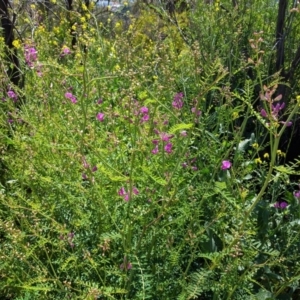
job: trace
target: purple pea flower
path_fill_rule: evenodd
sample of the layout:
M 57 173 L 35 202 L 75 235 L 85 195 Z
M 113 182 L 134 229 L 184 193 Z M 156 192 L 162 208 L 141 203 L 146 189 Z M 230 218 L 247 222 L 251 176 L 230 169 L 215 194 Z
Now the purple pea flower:
M 139 194 L 139 190 L 135 187 L 133 187 L 133 190 L 132 190 L 135 195 L 138 195 Z
M 164 148 L 164 149 L 167 153 L 171 153 L 172 151 L 172 143 L 167 143 Z
M 155 155 L 156 154 L 159 152 L 158 145 L 156 145 L 154 149 L 150 152 L 153 152 L 151 153 Z
M 223 160 L 225 161 L 222 161 L 222 164 L 221 168 L 222 170 L 226 170 L 230 169 L 232 164 L 231 163 L 231 162 L 227 160 Z
M 299 190 L 297 191 L 296 191 L 293 193 L 294 197 L 299 199 L 300 201 L 300 190 Z
M 27 44 L 25 47 L 25 60 L 26 64 L 30 67 L 33 67 L 33 63 L 36 62 L 37 58 L 37 50 L 33 47 L 29 47 Z
M 178 93 L 174 96 L 172 104 L 173 108 L 178 109 L 178 110 L 182 109 L 184 102 L 183 104 L 183 100 L 182 100 L 184 96 L 182 92 Z
M 264 110 L 266 109 L 262 109 L 260 113 L 262 117 L 267 118 L 268 116 L 266 111 Z
M 66 46 L 63 46 L 61 54 L 62 57 L 70 54 L 71 53 L 70 49 Z
M 148 108 L 144 106 L 145 107 L 141 107 L 140 109 L 140 113 L 143 114 L 148 114 L 149 110 Z
M 284 209 L 287 208 L 288 204 L 287 202 L 283 201 L 278 201 L 274 203 L 274 208 Z
M 126 195 L 126 192 L 124 186 L 123 188 L 122 186 L 118 193 L 120 195 L 118 196 L 122 196 Z
M 71 102 L 75 104 L 77 101 L 76 97 L 71 93 L 70 92 L 66 92 L 65 95 L 65 97 L 71 101 Z
M 105 121 L 104 120 L 104 115 L 105 117 L 104 113 L 98 113 L 96 117 L 98 121 L 99 120 L 101 122 Z
M 194 113 L 196 116 L 200 116 L 201 115 L 201 111 L 199 110 L 195 107 L 194 106 L 191 110 L 193 114 Z
M 18 98 L 16 94 L 13 90 L 9 90 L 7 93 L 8 97 L 10 98 L 15 102 L 16 102 Z
M 149 119 L 149 115 L 148 114 L 144 114 L 141 120 L 143 122 L 147 122 Z

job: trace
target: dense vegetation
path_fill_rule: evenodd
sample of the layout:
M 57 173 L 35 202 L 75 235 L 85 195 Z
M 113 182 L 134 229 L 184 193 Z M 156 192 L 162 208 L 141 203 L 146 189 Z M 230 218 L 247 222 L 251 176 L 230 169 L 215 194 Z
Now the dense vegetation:
M 101 8 L 91 1 L 12 1 L 0 0 L 1 33 L 0 42 L 0 152 L 0 299 L 159 299 L 163 300 L 208 299 L 300 299 L 300 247 L 299 114 L 300 98 L 299 76 L 300 50 L 299 2 L 285 0 L 183 1 L 123 3 L 119 9 Z

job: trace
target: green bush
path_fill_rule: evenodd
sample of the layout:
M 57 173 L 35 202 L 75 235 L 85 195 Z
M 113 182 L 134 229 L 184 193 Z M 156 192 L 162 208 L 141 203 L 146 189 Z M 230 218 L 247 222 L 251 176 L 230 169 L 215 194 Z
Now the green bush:
M 126 14 L 130 24 L 112 13 L 106 24 L 97 18 L 94 9 L 74 0 L 74 11 L 68 11 L 59 3 L 52 1 L 54 16 L 37 25 L 35 17 L 46 13 L 31 5 L 31 15 L 18 16 L 23 36 L 15 42 L 25 80 L 24 89 L 8 84 L 8 78 L 2 81 L 1 101 L 0 246 L 0 297 L 11 299 L 286 299 L 299 296 L 299 186 L 297 182 L 299 160 L 285 163 L 286 150 L 281 147 L 280 141 L 284 133 L 294 126 L 299 114 L 300 97 L 297 85 L 297 69 L 289 83 L 290 91 L 283 103 L 278 92 L 285 78 L 273 68 L 277 57 L 274 44 L 277 15 L 275 1 L 244 2 L 233 8 L 232 1 L 216 2 L 211 5 L 198 1 L 186 10 L 170 14 L 163 6 L 145 5 L 134 15 Z M 297 50 L 298 25 L 292 12 L 287 11 L 288 34 L 286 61 L 291 62 Z M 77 37 L 75 47 L 71 46 L 73 34 Z M 5 49 L 4 40 L 0 40 L 0 49 Z

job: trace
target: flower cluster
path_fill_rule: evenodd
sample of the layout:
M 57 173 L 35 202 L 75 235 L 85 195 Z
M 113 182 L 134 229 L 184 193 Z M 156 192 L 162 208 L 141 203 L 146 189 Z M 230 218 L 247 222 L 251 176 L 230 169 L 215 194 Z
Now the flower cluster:
M 183 103 L 184 94 L 181 92 L 178 93 L 174 95 L 176 96 L 174 96 L 172 104 L 173 108 L 177 109 L 178 110 L 182 109 L 184 102 Z
M 119 196 L 123 197 L 124 201 L 128 202 L 130 200 L 129 195 L 129 193 L 127 193 L 124 187 L 121 187 L 121 188 L 118 193 Z M 132 192 L 134 195 L 138 195 L 139 194 L 139 190 L 135 187 L 133 187 Z
M 75 236 L 74 232 L 71 232 L 67 234 L 67 236 L 62 235 L 61 233 L 60 238 L 60 240 L 64 240 L 68 243 L 71 248 L 75 247 L 74 246 L 73 240 L 74 238 L 74 234 Z
M 25 54 L 25 61 L 27 65 L 31 68 L 35 65 L 34 64 L 37 60 L 37 50 L 33 47 L 31 47 L 27 45 L 26 44 L 24 48 Z
M 155 146 L 155 148 L 151 151 L 153 155 L 154 154 L 158 154 L 159 150 L 159 143 L 160 141 L 161 140 L 163 143 L 164 151 L 169 154 L 172 153 L 172 148 L 173 146 L 171 142 L 170 143 L 170 139 L 174 137 L 175 136 L 167 133 L 160 133 L 160 139 L 156 139 L 152 140 L 152 142 Z
M 125 255 L 123 262 L 120 266 L 120 269 L 126 271 L 132 269 L 132 264 L 128 261 L 126 256 Z
M 90 171 L 91 172 L 96 172 L 98 169 L 96 165 L 91 168 L 89 164 L 87 162 L 85 158 L 83 157 L 82 161 L 84 169 L 86 169 Z M 85 174 L 87 173 L 82 173 L 82 178 L 83 180 L 87 180 L 88 178 L 89 177 Z
M 63 57 L 70 54 L 71 53 L 70 49 L 66 46 L 64 45 L 62 48 L 62 50 L 60 56 Z
M 265 86 L 264 89 L 265 93 L 263 95 L 261 92 L 260 96 L 261 100 L 268 102 L 268 105 L 270 112 L 267 112 L 264 108 L 260 110 L 260 113 L 262 117 L 269 120 L 269 121 L 273 121 L 278 122 L 280 113 L 285 107 L 285 103 L 284 102 L 275 104 L 273 103 L 279 101 L 282 99 L 282 95 L 278 95 L 276 98 L 272 99 L 272 95 L 274 94 L 277 87 L 276 86 L 272 89 L 269 89 Z M 287 126 L 288 127 L 292 125 L 292 122 L 288 121 L 290 122 L 279 121 L 279 123 L 280 123 Z
M 148 112 L 149 114 L 149 109 L 146 107 L 144 106 L 140 108 L 140 115 L 142 115 L 141 122 L 147 122 L 149 120 L 149 116 Z
M 77 98 L 70 92 L 66 92 L 65 94 L 65 98 L 69 99 L 71 102 L 75 104 L 76 102 L 77 104 Z
M 15 102 L 18 100 L 17 94 L 12 90 L 11 89 L 7 92 L 7 96 Z

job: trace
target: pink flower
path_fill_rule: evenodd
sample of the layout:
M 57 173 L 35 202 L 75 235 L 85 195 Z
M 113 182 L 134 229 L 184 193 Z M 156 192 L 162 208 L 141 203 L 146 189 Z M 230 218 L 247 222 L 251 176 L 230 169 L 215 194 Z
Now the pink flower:
M 164 149 L 167 153 L 171 153 L 172 151 L 172 143 L 167 143 L 164 148 Z
M 65 56 L 71 53 L 70 49 L 66 46 L 63 46 L 61 56 Z
M 97 119 L 101 122 L 105 121 L 104 120 L 104 115 L 105 117 L 104 113 L 98 113 L 97 115 Z
M 141 120 L 143 122 L 147 122 L 149 119 L 149 115 L 148 114 L 144 114 Z
M 186 137 L 187 136 L 187 132 L 184 130 L 185 131 L 181 131 L 180 135 L 183 137 Z
M 151 150 L 152 154 L 157 154 L 159 152 L 158 145 L 156 145 L 154 149 L 152 151 Z
M 173 108 L 180 110 L 182 108 L 184 103 L 182 99 L 183 99 L 184 96 L 182 92 L 178 93 L 174 96 L 172 104 Z
M 227 160 L 225 160 L 221 162 L 223 163 L 222 164 L 221 169 L 223 170 L 227 170 L 231 168 L 231 162 Z
M 27 44 L 25 47 L 25 60 L 26 64 L 30 67 L 33 67 L 33 63 L 36 62 L 37 58 L 37 50 L 33 47 L 29 47 Z
M 13 90 L 9 90 L 7 93 L 8 97 L 10 98 L 15 102 L 16 102 L 18 98 L 16 94 Z
M 135 187 L 133 187 L 133 190 L 132 190 L 135 195 L 138 195 L 139 194 L 139 190 Z
M 148 114 L 148 110 L 149 111 L 147 107 L 141 107 L 140 109 L 140 113 L 144 114 Z
M 166 141 L 167 143 L 172 137 L 173 139 L 173 135 L 171 135 L 167 133 L 161 133 L 161 135 L 160 136 L 162 141 Z
M 201 115 L 201 111 L 199 110 L 195 107 L 194 106 L 191 110 L 193 114 L 194 113 L 196 116 L 200 116 Z
M 71 102 L 75 104 L 77 101 L 76 97 L 71 93 L 70 92 L 66 92 L 65 95 L 65 97 L 71 101 Z
M 267 112 L 264 110 L 266 109 L 262 109 L 260 113 L 262 117 L 267 118 Z
M 121 188 L 118 193 L 120 195 L 118 196 L 123 196 L 127 194 L 124 187 L 121 187 Z

